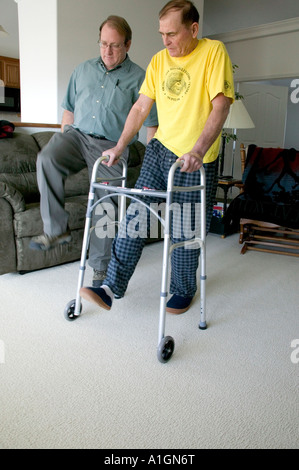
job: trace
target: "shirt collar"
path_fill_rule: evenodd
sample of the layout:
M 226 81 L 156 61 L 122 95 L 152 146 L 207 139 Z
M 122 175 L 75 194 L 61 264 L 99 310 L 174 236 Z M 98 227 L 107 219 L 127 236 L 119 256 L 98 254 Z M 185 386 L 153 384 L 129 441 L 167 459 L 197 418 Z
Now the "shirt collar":
M 125 67 L 129 67 L 130 62 L 130 58 L 129 57 L 127 53 L 124 61 L 120 64 L 114 68 L 108 71 L 111 72 L 120 68 Z M 97 61 L 106 72 L 107 70 L 107 69 L 101 57 L 102 56 L 100 56 Z

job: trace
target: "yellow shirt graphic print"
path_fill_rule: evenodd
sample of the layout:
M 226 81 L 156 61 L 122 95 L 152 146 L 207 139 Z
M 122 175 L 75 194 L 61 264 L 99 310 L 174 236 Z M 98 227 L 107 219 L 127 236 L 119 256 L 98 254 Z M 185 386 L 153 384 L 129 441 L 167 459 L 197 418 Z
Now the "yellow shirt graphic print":
M 188 72 L 183 69 L 177 68 L 172 68 L 167 72 L 165 80 L 162 85 L 162 89 L 165 95 L 169 100 L 176 101 L 180 101 L 184 94 L 186 94 L 190 88 L 190 76 Z
M 167 148 L 179 157 L 191 150 L 201 133 L 212 109 L 212 101 L 220 92 L 233 99 L 234 95 L 233 79 L 231 62 L 224 46 L 221 42 L 202 39 L 192 53 L 184 57 L 171 57 L 166 48 L 153 57 L 147 69 L 146 76 L 140 92 L 148 96 L 156 101 L 158 111 L 159 127 L 155 137 Z M 213 161 L 217 158 L 219 152 L 220 136 L 206 154 L 204 159 L 205 163 Z

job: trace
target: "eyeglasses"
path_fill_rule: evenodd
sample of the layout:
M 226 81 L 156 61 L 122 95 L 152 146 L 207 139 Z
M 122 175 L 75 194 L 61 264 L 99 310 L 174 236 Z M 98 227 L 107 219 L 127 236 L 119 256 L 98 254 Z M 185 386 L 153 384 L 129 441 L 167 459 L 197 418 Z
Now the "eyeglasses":
M 122 47 L 123 46 L 125 45 L 123 44 L 114 43 L 108 44 L 107 42 L 99 40 L 98 42 L 99 46 L 105 49 L 108 49 L 106 48 L 110 47 L 115 50 L 116 50 Z

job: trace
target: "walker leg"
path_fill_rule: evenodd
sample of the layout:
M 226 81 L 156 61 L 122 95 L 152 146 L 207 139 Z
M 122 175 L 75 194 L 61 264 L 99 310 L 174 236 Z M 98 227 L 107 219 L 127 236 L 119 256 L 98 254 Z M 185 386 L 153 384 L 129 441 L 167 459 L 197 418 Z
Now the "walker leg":
M 201 192 L 201 237 L 202 243 L 200 257 L 200 318 L 199 329 L 204 330 L 207 328 L 206 317 L 206 262 L 206 180 L 205 173 L 203 168 L 201 168 L 201 182 L 203 189 Z
M 90 192 L 86 216 L 84 232 L 81 254 L 80 264 L 79 269 L 79 274 L 77 288 L 76 299 L 69 302 L 66 306 L 64 311 L 64 315 L 67 320 L 72 321 L 79 317 L 81 313 L 82 309 L 82 305 L 81 301 L 80 290 L 83 285 L 84 277 L 86 266 L 87 252 L 89 243 L 90 235 L 90 231 L 92 215 L 92 209 L 91 209 L 94 198 L 94 193 Z
M 173 353 L 175 344 L 174 339 L 170 336 L 165 337 L 166 302 L 167 298 L 168 273 L 169 257 L 170 235 L 164 232 L 164 242 L 163 257 L 162 276 L 160 302 L 159 332 L 158 343 L 157 355 L 158 359 L 161 363 L 165 363 L 169 361 Z
M 206 317 L 206 277 L 207 279 L 206 272 L 206 251 L 205 242 L 203 242 L 202 245 L 200 257 L 200 267 L 201 265 L 200 272 L 200 318 L 199 329 L 204 330 L 207 328 Z
M 164 241 L 162 272 L 161 290 L 160 297 L 160 308 L 159 325 L 158 346 L 164 337 L 165 331 L 166 304 L 167 297 L 168 293 L 167 294 L 168 275 L 169 253 L 169 248 L 170 238 L 168 234 L 165 234 Z
M 200 297 L 201 295 L 200 302 L 200 318 L 199 329 L 203 330 L 207 329 L 206 317 L 205 313 L 206 309 L 206 299 L 205 286 L 206 276 L 203 276 L 201 280 L 200 286 L 201 292 Z
M 68 303 L 65 308 L 64 313 L 67 320 L 72 321 L 80 316 L 82 309 L 80 290 L 83 285 L 84 277 L 86 266 L 87 253 L 90 239 L 90 233 L 93 209 L 94 207 L 95 191 L 98 172 L 101 162 L 110 160 L 108 156 L 103 156 L 98 158 L 94 164 L 91 177 L 86 216 L 83 240 L 82 246 L 78 280 L 76 298 Z M 121 158 L 120 160 L 123 166 L 122 179 L 122 187 L 125 188 L 127 176 L 127 164 L 125 160 Z M 120 220 L 124 217 L 126 205 L 126 198 L 122 195 L 120 198 Z M 96 202 L 99 203 L 101 199 Z

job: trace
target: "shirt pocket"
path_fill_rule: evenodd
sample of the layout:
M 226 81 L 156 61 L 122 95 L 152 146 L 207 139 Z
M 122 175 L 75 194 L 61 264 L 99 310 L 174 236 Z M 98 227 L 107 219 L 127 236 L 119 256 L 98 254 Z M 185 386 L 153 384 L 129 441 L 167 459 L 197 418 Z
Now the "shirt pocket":
M 110 93 L 108 101 L 108 106 L 110 110 L 117 113 L 128 114 L 135 101 L 134 98 L 134 93 L 129 89 L 120 89 L 119 85 L 115 85 L 112 92 Z

